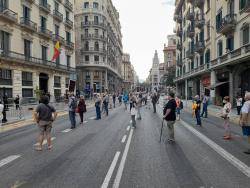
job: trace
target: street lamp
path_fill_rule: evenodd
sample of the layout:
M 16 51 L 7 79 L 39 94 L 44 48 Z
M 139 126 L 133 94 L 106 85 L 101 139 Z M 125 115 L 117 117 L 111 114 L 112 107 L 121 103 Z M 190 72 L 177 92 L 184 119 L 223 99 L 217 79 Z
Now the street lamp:
M 2 113 L 3 115 L 2 123 L 8 122 L 7 121 L 6 114 L 8 101 L 7 100 L 6 89 L 7 88 L 3 87 L 3 102 L 4 108 Z

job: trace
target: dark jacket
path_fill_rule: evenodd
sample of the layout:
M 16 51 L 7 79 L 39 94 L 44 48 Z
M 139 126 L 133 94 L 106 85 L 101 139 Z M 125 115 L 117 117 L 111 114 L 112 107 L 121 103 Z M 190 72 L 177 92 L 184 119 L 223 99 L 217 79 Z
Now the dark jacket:
M 78 108 L 80 112 L 86 112 L 86 107 L 85 100 L 84 99 L 80 99 L 79 103 L 78 104 Z

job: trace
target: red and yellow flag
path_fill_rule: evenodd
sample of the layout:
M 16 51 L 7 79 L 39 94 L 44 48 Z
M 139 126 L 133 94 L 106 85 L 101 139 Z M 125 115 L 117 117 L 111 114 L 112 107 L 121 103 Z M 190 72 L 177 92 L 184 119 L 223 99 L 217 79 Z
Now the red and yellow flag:
M 59 41 L 57 41 L 54 47 L 54 54 L 51 61 L 54 61 L 59 57 L 60 53 L 60 46 Z

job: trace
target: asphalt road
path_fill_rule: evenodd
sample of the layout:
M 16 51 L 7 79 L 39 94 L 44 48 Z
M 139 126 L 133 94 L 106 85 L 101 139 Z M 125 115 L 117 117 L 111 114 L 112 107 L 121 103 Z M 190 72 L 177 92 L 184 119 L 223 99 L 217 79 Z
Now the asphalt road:
M 149 106 L 142 109 L 142 121 L 137 121 L 137 129 L 130 129 L 130 117 L 128 112 L 124 111 L 123 107 L 118 107 L 110 111 L 110 115 L 99 121 L 94 120 L 95 114 L 94 109 L 89 109 L 85 116 L 85 123 L 73 130 L 69 130 L 70 125 L 67 117 L 59 118 L 55 123 L 53 129 L 53 149 L 48 151 L 45 144 L 43 152 L 34 151 L 34 146 L 38 132 L 35 124 L 0 134 L 0 188 L 20 187 L 27 188 L 101 188 L 109 187 L 118 188 L 195 188 L 245 188 L 250 186 L 250 157 L 242 152 L 247 146 L 246 141 L 241 135 L 239 127 L 233 126 L 234 139 L 230 141 L 222 140 L 223 132 L 222 121 L 218 118 L 211 117 L 203 121 L 203 127 L 196 127 L 190 113 L 185 112 L 182 116 L 182 121 L 175 123 L 176 144 L 159 143 L 161 120 L 160 115 L 162 111 L 158 106 L 158 114 L 153 114 Z M 164 130 L 164 139 L 166 134 Z

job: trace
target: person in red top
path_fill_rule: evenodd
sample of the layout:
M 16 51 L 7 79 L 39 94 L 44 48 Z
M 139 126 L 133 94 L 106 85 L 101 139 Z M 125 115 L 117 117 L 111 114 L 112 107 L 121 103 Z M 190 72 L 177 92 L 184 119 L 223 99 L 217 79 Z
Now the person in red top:
M 80 99 L 78 104 L 78 108 L 81 122 L 80 123 L 82 126 L 83 122 L 83 115 L 86 111 L 86 106 L 84 96 L 80 96 Z

